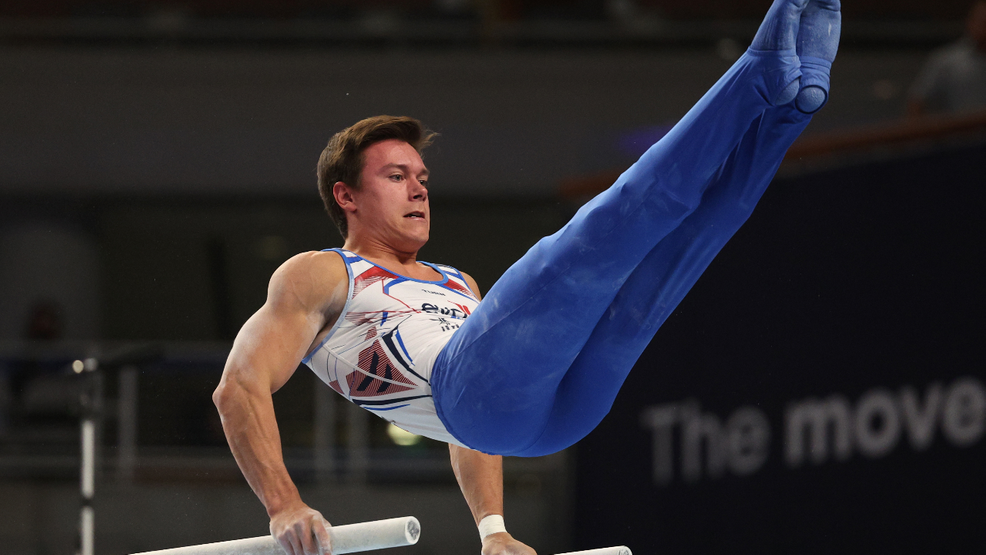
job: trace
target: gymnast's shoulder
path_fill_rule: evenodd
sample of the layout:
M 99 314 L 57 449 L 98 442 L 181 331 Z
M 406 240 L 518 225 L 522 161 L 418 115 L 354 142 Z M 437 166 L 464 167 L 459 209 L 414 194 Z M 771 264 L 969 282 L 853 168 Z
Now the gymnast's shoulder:
M 481 299 L 482 297 L 479 287 L 475 279 L 470 275 L 460 270 L 461 275 L 466 283 L 470 288 L 475 295 L 477 299 Z
M 310 251 L 295 255 L 287 260 L 273 273 L 268 286 L 268 303 L 295 305 L 311 311 L 323 312 L 344 304 L 348 293 L 348 274 L 345 263 L 338 253 L 330 251 Z

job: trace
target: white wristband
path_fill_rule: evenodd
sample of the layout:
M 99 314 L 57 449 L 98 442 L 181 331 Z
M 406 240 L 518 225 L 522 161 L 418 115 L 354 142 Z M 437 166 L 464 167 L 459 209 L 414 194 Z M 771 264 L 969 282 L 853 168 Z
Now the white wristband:
M 502 515 L 493 514 L 485 517 L 479 523 L 478 528 L 481 539 L 483 539 L 487 536 L 495 533 L 506 532 Z

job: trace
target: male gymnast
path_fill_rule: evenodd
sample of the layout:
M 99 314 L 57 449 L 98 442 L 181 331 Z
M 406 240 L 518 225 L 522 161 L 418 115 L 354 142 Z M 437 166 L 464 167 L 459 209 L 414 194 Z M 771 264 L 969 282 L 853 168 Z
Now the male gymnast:
M 453 471 L 482 536 L 482 555 L 533 555 L 535 550 L 513 538 L 503 527 L 502 455 L 537 456 L 563 450 L 589 433 L 604 418 L 631 367 L 666 318 L 734 232 L 746 221 L 777 169 L 786 150 L 828 98 L 829 70 L 837 50 L 841 18 L 839 0 L 775 0 L 749 49 L 677 125 L 609 188 L 585 205 L 562 230 L 541 240 L 497 281 L 480 304 L 477 283 L 454 268 L 416 261 L 416 254 L 429 238 L 428 171 L 419 154 L 432 138 L 415 119 L 383 116 L 362 121 L 334 136 L 319 159 L 318 178 L 321 197 L 345 239 L 344 248 L 299 254 L 285 262 L 271 277 L 267 301 L 239 331 L 214 397 L 232 451 L 245 477 L 269 512 L 271 533 L 289 555 L 330 553 L 329 522 L 303 502 L 284 466 L 271 395 L 285 383 L 302 361 L 335 391 L 404 429 L 449 443 Z

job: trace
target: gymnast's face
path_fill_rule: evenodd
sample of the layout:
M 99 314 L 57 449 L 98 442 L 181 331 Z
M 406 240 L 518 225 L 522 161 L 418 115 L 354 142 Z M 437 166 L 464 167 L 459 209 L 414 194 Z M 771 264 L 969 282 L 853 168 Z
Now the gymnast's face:
M 364 163 L 359 189 L 351 190 L 353 212 L 350 221 L 350 234 L 354 231 L 360 235 L 360 239 L 372 241 L 382 247 L 405 253 L 415 253 L 428 241 L 430 230 L 430 211 L 427 185 L 429 173 L 417 151 L 410 145 L 403 141 L 392 139 L 375 143 L 364 150 Z

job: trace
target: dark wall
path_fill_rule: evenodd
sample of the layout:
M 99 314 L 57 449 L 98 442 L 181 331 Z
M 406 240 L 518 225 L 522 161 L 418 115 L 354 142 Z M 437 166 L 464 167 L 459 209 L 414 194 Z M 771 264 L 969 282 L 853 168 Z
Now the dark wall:
M 342 246 L 342 240 L 316 197 L 309 200 L 276 199 L 235 201 L 171 200 L 122 200 L 98 202 L 92 216 L 98 224 L 103 280 L 101 304 L 104 314 L 104 338 L 119 340 L 231 340 L 244 321 L 263 304 L 270 275 L 287 258 L 299 252 Z M 420 259 L 452 264 L 473 275 L 484 290 L 539 238 L 556 230 L 565 221 L 566 207 L 554 201 L 460 201 L 443 199 L 434 202 L 432 240 L 421 253 Z
M 0 340 L 23 339 L 33 304 L 40 300 L 56 304 L 62 324 L 57 339 L 214 341 L 231 339 L 245 320 L 263 304 L 272 272 L 289 257 L 301 252 L 342 246 L 342 240 L 315 193 L 307 197 L 293 196 L 263 198 L 86 196 L 77 198 L 48 196 L 0 196 L 0 323 Z M 444 197 L 433 200 L 432 239 L 420 254 L 420 259 L 453 265 L 471 274 L 485 292 L 506 268 L 539 239 L 563 226 L 573 207 L 554 199 L 461 199 Z
M 333 133 L 365 117 L 382 114 L 411 114 L 442 134 L 424 156 L 432 173 L 435 196 L 542 197 L 554 195 L 561 180 L 628 166 L 650 143 L 631 144 L 680 118 L 727 69 L 743 47 L 737 43 L 729 48 L 610 50 L 573 49 L 515 50 L 432 49 L 428 50 L 187 48 L 0 48 L 0 190 L 0 194 L 215 195 L 235 199 L 253 195 L 313 195 L 317 156 Z M 926 52 L 919 50 L 855 50 L 847 39 L 833 73 L 832 100 L 813 120 L 807 134 L 896 120 L 904 113 L 906 91 L 924 63 Z
M 979 551 L 986 545 L 983 468 L 986 458 L 986 354 L 983 347 L 985 298 L 980 270 L 986 232 L 982 218 L 986 147 L 982 143 L 774 182 L 750 221 L 719 256 L 645 351 L 604 423 L 578 446 L 577 543 L 586 547 L 625 543 L 638 553 L 957 553 Z

